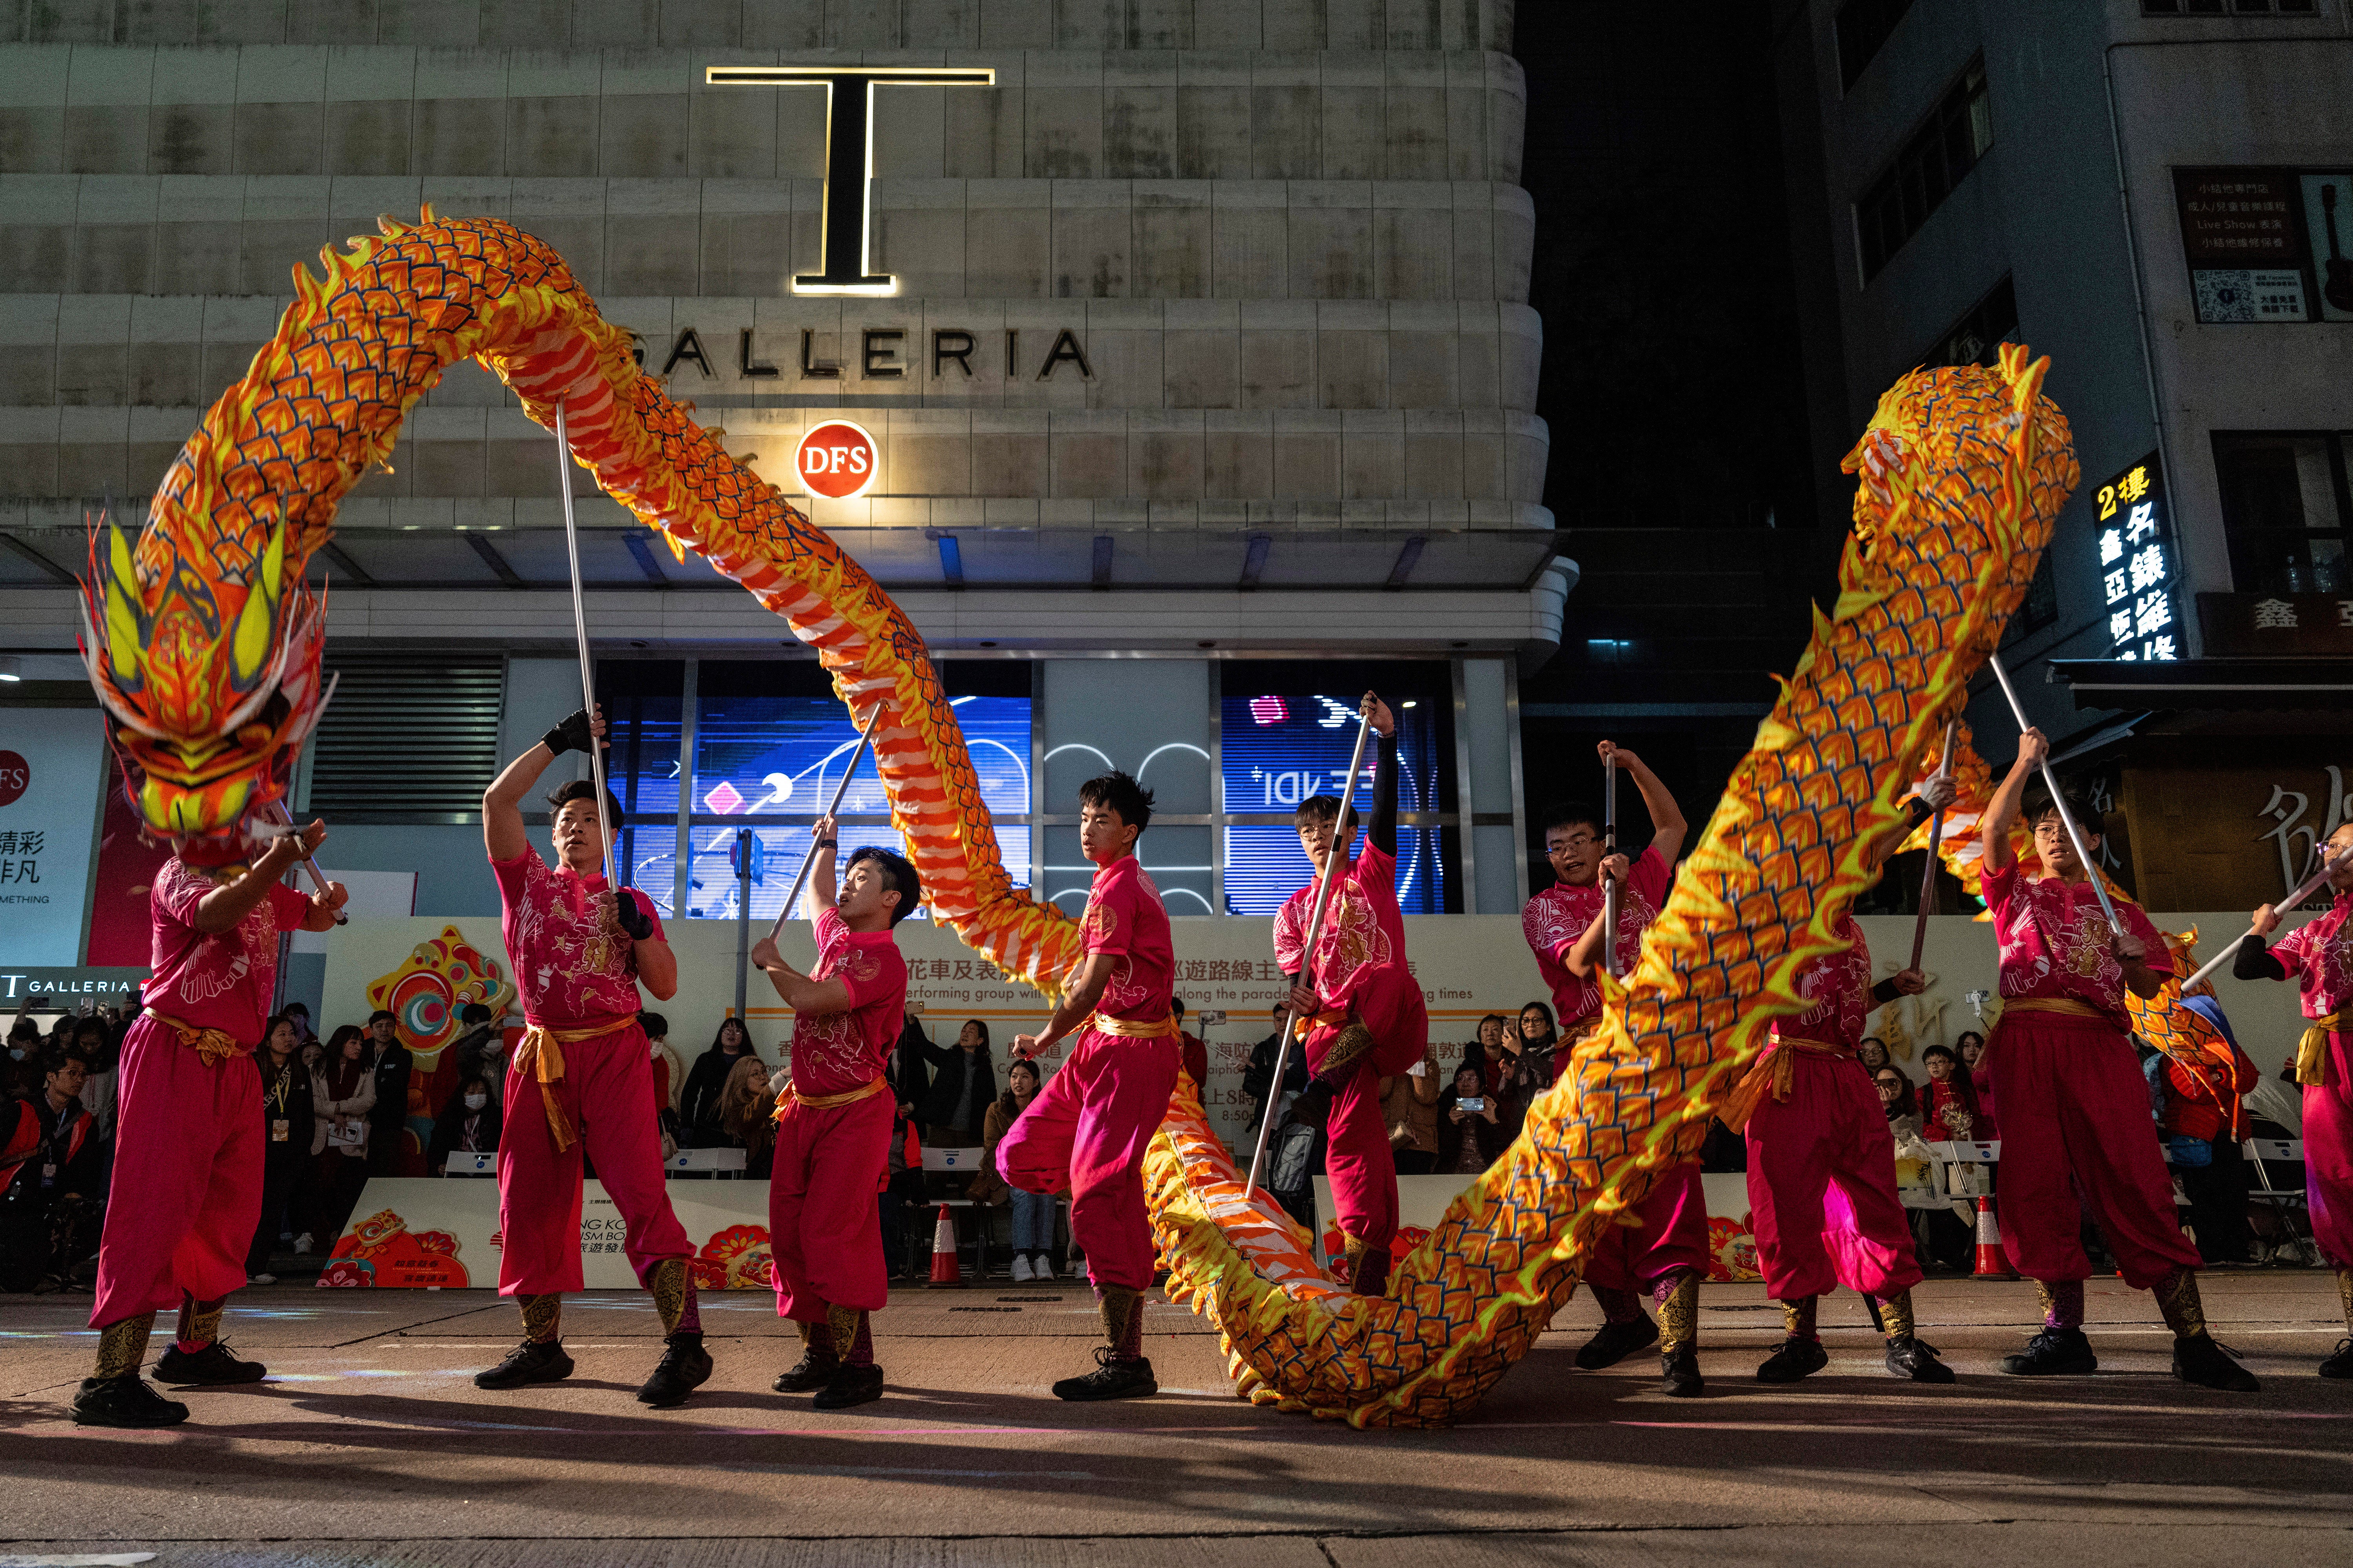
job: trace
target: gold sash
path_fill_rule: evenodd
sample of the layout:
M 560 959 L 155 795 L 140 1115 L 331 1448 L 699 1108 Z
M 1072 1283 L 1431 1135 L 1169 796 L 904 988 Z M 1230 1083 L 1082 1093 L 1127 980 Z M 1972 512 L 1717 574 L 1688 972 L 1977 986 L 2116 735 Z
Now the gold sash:
M 2353 1013 L 2353 1008 L 2347 1008 L 2312 1020 L 2300 1038 L 2295 1061 L 2295 1079 L 2301 1086 L 2327 1086 L 2330 1079 L 2330 1066 L 2327 1048 L 2329 1034 L 2345 1029 L 2348 1013 Z
M 182 1045 L 195 1047 L 206 1067 L 216 1067 L 223 1061 L 253 1054 L 255 1047 L 242 1043 L 227 1031 L 216 1027 L 201 1026 L 164 1015 L 150 1007 L 144 1010 L 145 1016 L 173 1030 Z
M 1305 1039 L 1314 1029 L 1344 1026 L 1352 1015 L 1349 1008 L 1337 1008 L 1299 1017 L 1294 1020 L 1294 1038 Z
M 1855 1059 L 1855 1050 L 1844 1045 L 1801 1037 L 1776 1033 L 1769 1049 L 1756 1061 L 1728 1100 L 1721 1118 L 1731 1131 L 1741 1132 L 1768 1091 L 1776 1101 L 1787 1101 L 1793 1087 L 1795 1053 L 1799 1051 L 1837 1059 Z
M 887 1086 L 885 1078 L 879 1076 L 861 1086 L 838 1094 L 816 1097 L 802 1095 L 789 1080 L 779 1093 L 773 1120 L 780 1121 L 796 1105 L 813 1110 L 824 1110 L 857 1102 L 881 1091 Z
M 554 1141 L 559 1152 L 567 1151 L 577 1139 L 571 1119 L 551 1089 L 565 1078 L 565 1065 L 560 1046 L 597 1038 L 634 1026 L 634 1018 L 570 1029 L 555 1029 L 527 1020 L 527 1029 L 517 1044 L 512 1060 L 512 1070 L 533 1074 L 540 1087 L 543 1104 Z
M 1090 1026 L 1100 1032 L 1120 1037 L 1137 1038 L 1176 1037 L 1181 1035 L 1181 1028 L 1173 1014 L 1164 1016 L 1161 1019 L 1146 1023 L 1115 1018 L 1098 1013 L 1092 1017 Z

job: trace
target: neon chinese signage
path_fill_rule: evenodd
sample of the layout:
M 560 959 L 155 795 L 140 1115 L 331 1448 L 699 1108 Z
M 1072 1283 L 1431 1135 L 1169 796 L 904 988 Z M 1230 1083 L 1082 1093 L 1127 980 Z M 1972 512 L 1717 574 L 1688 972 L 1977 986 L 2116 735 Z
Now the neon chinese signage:
M 2180 658 L 2174 587 L 2179 567 L 2161 470 L 2155 453 L 2100 486 L 2096 493 L 2098 560 L 2112 658 L 2127 661 L 2169 661 Z

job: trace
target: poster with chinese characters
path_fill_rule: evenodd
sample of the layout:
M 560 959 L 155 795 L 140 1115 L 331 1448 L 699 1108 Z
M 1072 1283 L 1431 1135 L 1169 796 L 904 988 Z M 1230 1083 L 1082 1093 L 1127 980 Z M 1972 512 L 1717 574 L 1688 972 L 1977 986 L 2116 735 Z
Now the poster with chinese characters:
M 2095 493 L 2098 563 L 2111 658 L 2126 661 L 2174 660 L 2181 657 L 2180 631 L 2177 623 L 2174 587 L 2178 566 L 2161 469 L 2154 452 L 2098 487 Z
M 2303 322 L 2308 320 L 2304 250 L 2296 213 L 2301 200 L 2295 175 L 2278 168 L 2176 169 L 2175 173 L 2178 212 L 2199 322 L 2210 324 Z
M 68 966 L 78 964 L 104 746 L 100 715 L 96 709 L 11 708 L 0 710 L 0 950 L 13 964 Z

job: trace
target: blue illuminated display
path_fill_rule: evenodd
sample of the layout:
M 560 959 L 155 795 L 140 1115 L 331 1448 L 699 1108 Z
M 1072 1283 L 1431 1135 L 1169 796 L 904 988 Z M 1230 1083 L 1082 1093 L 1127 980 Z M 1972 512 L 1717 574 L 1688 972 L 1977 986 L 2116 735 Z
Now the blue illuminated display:
M 1306 797 L 1342 793 L 1356 731 L 1356 694 L 1230 692 L 1222 698 L 1220 742 L 1224 810 L 1230 816 L 1291 812 Z M 1293 826 L 1275 825 L 1233 825 L 1226 828 L 1224 890 L 1229 913 L 1271 915 L 1293 891 L 1308 884 L 1314 875 Z M 1401 813 L 1439 811 L 1436 782 L 1437 721 L 1430 705 L 1397 710 Z M 1408 913 L 1442 913 L 1447 904 L 1439 828 L 1434 826 L 1399 827 L 1398 888 L 1400 907 Z M 1360 822 L 1369 812 L 1374 774 L 1370 749 L 1356 795 Z

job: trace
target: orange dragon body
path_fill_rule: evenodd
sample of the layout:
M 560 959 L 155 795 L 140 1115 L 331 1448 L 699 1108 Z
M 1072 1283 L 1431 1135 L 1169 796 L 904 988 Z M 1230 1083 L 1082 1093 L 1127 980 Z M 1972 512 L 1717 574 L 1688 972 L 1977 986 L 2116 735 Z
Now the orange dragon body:
M 1873 875 L 1857 847 L 1885 828 L 2023 591 L 2077 473 L 2064 417 L 2039 391 L 2046 365 L 2010 347 L 1999 367 L 1915 374 L 1888 394 L 1847 466 L 1862 475 L 1838 599 L 1738 770 L 1624 984 L 1607 985 L 1603 1025 L 1531 1111 L 1523 1134 L 1398 1270 L 1385 1300 L 1340 1293 L 1314 1262 L 1307 1237 L 1262 1194 L 1250 1203 L 1189 1083 L 1181 1086 L 1147 1165 L 1147 1189 L 1173 1293 L 1215 1319 L 1241 1390 L 1255 1400 L 1369 1426 L 1443 1424 L 1474 1404 L 1529 1345 L 1573 1289 L 1597 1232 L 1629 1211 L 1667 1163 L 1688 1157 L 1775 1017 L 1799 1012 L 1798 971 L 1837 946 L 1831 927 Z M 327 253 L 324 280 L 297 272 L 299 296 L 244 379 L 217 401 L 169 473 L 134 548 L 111 529 L 94 543 L 84 650 L 144 824 L 197 858 L 238 858 L 245 835 L 282 795 L 320 703 L 321 604 L 303 584 L 306 562 L 329 538 L 339 497 L 391 447 L 405 414 L 454 361 L 474 356 L 497 372 L 543 426 L 564 405 L 573 457 L 637 516 L 743 584 L 816 648 L 842 699 L 861 714 L 881 704 L 875 752 L 894 816 L 936 917 L 1007 973 L 1055 994 L 1079 955 L 1077 923 L 1010 887 L 960 731 L 919 635 L 877 584 L 778 493 L 719 448 L 632 361 L 627 334 L 607 323 L 548 247 L 499 220 L 436 218 Z

